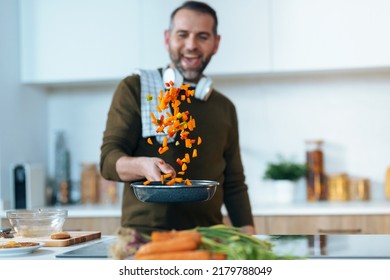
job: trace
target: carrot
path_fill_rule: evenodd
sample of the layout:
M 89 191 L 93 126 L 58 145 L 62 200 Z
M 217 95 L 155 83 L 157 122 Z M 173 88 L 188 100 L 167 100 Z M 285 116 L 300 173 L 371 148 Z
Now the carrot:
M 134 257 L 135 260 L 209 260 L 211 259 L 211 255 L 208 251 L 204 250 L 188 250 L 190 251 L 171 252 L 159 253 L 143 255 L 137 255 L 137 253 Z
M 179 237 L 163 241 L 151 242 L 141 245 L 135 255 L 140 255 L 155 254 L 169 252 L 183 251 L 194 250 L 198 248 L 199 242 L 192 237 L 185 236 Z
M 222 253 L 211 253 L 211 259 L 214 260 L 226 260 L 226 255 Z
M 185 236 L 193 238 L 196 242 L 200 243 L 202 235 L 199 232 L 191 230 L 183 230 L 175 231 L 177 230 L 174 230 L 170 231 L 153 231 L 151 234 L 151 242 L 156 242 L 168 240 L 170 239 L 177 238 Z

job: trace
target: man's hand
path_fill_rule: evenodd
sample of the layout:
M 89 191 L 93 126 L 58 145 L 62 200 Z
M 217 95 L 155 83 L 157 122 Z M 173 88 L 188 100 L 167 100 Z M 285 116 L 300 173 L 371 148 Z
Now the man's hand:
M 169 164 L 160 158 L 154 157 L 131 157 L 125 156 L 118 159 L 116 163 L 116 170 L 119 176 L 122 181 L 130 181 L 146 179 L 152 181 L 161 181 L 161 174 L 172 174 L 172 178 L 176 178 L 176 173 L 174 168 Z

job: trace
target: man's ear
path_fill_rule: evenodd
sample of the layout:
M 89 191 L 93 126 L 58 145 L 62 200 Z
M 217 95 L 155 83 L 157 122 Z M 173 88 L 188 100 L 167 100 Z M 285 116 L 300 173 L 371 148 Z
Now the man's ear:
M 164 41 L 165 47 L 168 51 L 169 49 L 169 44 L 170 30 L 165 30 L 164 33 Z
M 216 54 L 219 48 L 220 40 L 221 40 L 221 36 L 219 35 L 217 35 L 215 39 L 215 48 L 214 46 L 213 54 Z

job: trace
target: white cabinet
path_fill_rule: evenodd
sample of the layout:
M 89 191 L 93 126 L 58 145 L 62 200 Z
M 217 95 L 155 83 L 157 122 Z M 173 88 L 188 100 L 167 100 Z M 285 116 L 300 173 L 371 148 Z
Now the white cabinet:
M 164 30 L 168 28 L 171 12 L 184 1 L 180 0 L 167 1 L 151 0 L 142 1 L 138 0 L 58 0 L 54 1 L 42 0 L 20 0 L 21 47 L 22 83 L 54 83 L 119 79 L 130 73 L 136 68 L 140 67 L 149 69 L 167 65 L 170 60 L 164 45 Z M 270 66 L 268 23 L 268 0 L 250 0 L 244 4 L 234 0 L 214 0 L 208 1 L 217 11 L 219 19 L 219 30 L 222 35 L 221 48 L 206 70 L 211 74 L 230 74 L 268 71 Z
M 390 66 L 390 2 L 386 0 L 348 0 L 344 1 L 332 0 L 272 0 L 271 10 L 272 14 L 272 32 L 273 63 L 272 67 L 273 71 L 299 71 L 380 67 Z
M 219 23 L 218 29 L 221 36 L 220 48 L 217 53 L 212 59 L 206 71 L 211 74 L 241 74 L 269 72 L 271 64 L 270 38 L 269 13 L 269 0 L 248 0 L 244 1 L 228 0 L 210 0 L 206 1 L 215 8 L 217 12 Z
M 245 1 L 245 6 L 242 2 L 234 0 L 208 0 L 207 3 L 216 10 L 218 18 L 218 32 L 221 36 L 221 40 L 220 47 L 216 55 L 212 59 L 206 70 L 207 74 L 233 74 L 267 72 L 270 70 L 269 18 L 269 0 L 249 0 Z M 165 65 L 169 63 L 169 57 L 164 46 L 164 42 L 163 31 L 169 27 L 170 17 L 173 10 L 184 2 L 181 0 L 173 0 L 168 2 L 162 1 L 143 1 L 141 11 L 141 30 L 142 44 L 141 59 L 143 66 L 147 68 L 154 68 L 160 65 Z
M 212 75 L 223 74 L 238 74 L 364 68 L 390 66 L 390 3 L 386 0 L 348 0 L 344 1 L 332 0 L 249 0 L 242 2 L 234 0 L 206 0 L 217 12 L 219 23 L 218 29 L 221 36 L 220 48 L 205 72 Z M 55 0 L 20 0 L 21 50 L 21 78 L 23 83 L 46 83 L 88 81 L 119 79 L 129 74 L 136 68 L 154 69 L 169 64 L 169 57 L 164 45 L 164 30 L 168 28 L 171 12 L 183 2 L 182 0 L 163 1 L 157 0 Z
M 58 0 L 54 1 L 42 0 L 20 0 L 21 55 L 21 81 L 27 83 L 46 83 L 105 79 L 110 79 L 124 76 L 140 63 L 139 52 L 140 47 L 139 40 L 140 36 L 139 7 L 140 1 L 118 0 L 107 1 L 103 0 Z

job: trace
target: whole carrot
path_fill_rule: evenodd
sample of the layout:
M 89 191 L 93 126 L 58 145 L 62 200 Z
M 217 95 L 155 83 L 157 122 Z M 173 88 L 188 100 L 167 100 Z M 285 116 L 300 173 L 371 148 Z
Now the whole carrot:
M 136 255 L 141 255 L 161 253 L 169 252 L 182 251 L 194 250 L 198 248 L 199 242 L 192 237 L 186 236 L 174 238 L 162 241 L 150 242 L 145 244 L 141 246 L 136 253 Z
M 196 231 L 192 230 L 181 230 L 175 231 L 177 230 L 173 230 L 171 231 L 153 231 L 151 234 L 151 240 L 152 242 L 168 240 L 174 238 L 182 237 L 186 236 L 192 238 L 197 242 L 200 243 L 202 236 L 202 234 Z
M 190 250 L 186 251 L 172 252 L 157 253 L 141 255 L 135 255 L 134 259 L 137 260 L 209 260 L 211 259 L 211 255 L 208 251 L 204 250 Z

